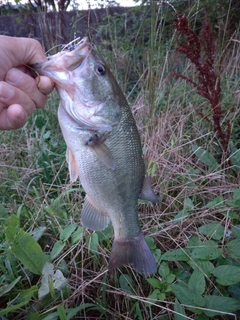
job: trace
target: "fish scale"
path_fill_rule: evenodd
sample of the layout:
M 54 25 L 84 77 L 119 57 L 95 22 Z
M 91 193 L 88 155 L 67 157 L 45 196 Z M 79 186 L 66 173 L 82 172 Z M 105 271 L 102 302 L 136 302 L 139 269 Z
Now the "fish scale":
M 58 112 L 58 117 L 63 136 L 67 146 L 67 158 L 71 181 L 75 181 L 79 177 L 86 194 L 81 214 L 82 224 L 87 228 L 94 230 L 101 230 L 107 227 L 111 220 L 114 230 L 114 241 L 109 263 L 109 270 L 113 270 L 126 264 L 132 264 L 136 271 L 147 276 L 156 272 L 156 263 L 142 233 L 139 223 L 137 205 L 139 197 L 155 202 L 159 202 L 156 196 L 153 192 L 147 179 L 145 169 L 140 138 L 133 115 L 121 90 L 114 77 L 103 60 L 85 37 L 73 50 L 66 50 L 57 55 L 53 56 L 46 62 L 34 65 L 35 69 L 41 74 L 49 76 L 55 83 L 60 97 L 60 104 Z

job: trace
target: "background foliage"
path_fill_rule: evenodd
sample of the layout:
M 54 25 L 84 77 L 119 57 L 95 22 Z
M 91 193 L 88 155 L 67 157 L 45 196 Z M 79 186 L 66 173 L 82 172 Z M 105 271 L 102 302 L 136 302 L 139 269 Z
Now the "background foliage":
M 173 1 L 169 3 L 153 1 L 138 1 L 139 6 L 128 12 L 111 14 L 106 9 L 101 23 L 84 31 L 97 46 L 113 71 L 129 101 L 141 135 L 148 174 L 156 192 L 161 197 L 162 203 L 159 207 L 139 200 L 139 213 L 144 233 L 158 264 L 158 272 L 150 278 L 137 275 L 129 265 L 111 273 L 106 269 L 112 244 L 112 227 L 101 232 L 90 232 L 82 228 L 79 222 L 84 191 L 78 183 L 70 185 L 65 159 L 65 146 L 58 126 L 57 115 L 58 97 L 53 93 L 45 110 L 37 110 L 22 130 L 0 133 L 0 176 L 1 185 L 0 194 L 0 315 L 8 319 L 153 319 L 238 319 L 240 307 L 240 192 L 239 181 L 240 175 L 239 86 L 240 66 L 239 1 Z M 196 64 L 177 50 L 181 44 L 188 43 L 182 31 L 175 28 L 176 12 L 183 14 L 188 18 L 189 26 L 200 43 L 200 62 L 210 55 L 206 48 L 203 35 L 206 14 L 213 34 L 211 57 L 215 58 L 212 67 L 220 82 L 221 124 L 230 123 L 230 135 L 227 151 L 227 156 L 223 156 L 221 142 L 212 123 L 214 111 L 209 101 L 200 95 L 188 79 L 199 85 Z M 48 37 L 48 45 L 55 46 L 58 37 Z M 44 10 L 53 10 L 53 6 L 43 1 Z M 43 32 L 47 33 L 48 27 L 44 22 L 41 26 Z M 56 24 L 54 32 L 61 34 L 61 28 Z

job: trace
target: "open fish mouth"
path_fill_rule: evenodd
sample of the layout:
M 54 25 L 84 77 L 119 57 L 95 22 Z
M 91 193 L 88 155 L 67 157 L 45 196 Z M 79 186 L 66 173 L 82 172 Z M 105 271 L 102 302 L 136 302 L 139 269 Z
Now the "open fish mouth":
M 48 73 L 54 70 L 59 72 L 65 70 L 72 71 L 78 67 L 91 53 L 93 46 L 89 41 L 88 37 L 85 37 L 75 44 L 73 42 L 77 40 L 72 41 L 63 47 L 60 52 L 51 56 L 48 56 L 48 60 L 44 62 L 31 65 L 29 66 L 36 71 L 41 75 L 48 75 Z

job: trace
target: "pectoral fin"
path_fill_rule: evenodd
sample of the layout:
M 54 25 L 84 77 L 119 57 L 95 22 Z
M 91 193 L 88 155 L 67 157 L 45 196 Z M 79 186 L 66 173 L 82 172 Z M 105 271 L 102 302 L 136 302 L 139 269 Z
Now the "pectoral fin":
M 150 202 L 156 203 L 160 203 L 160 201 L 156 195 L 153 191 L 150 184 L 149 179 L 147 176 L 145 176 L 143 185 L 142 190 L 139 196 L 140 199 L 145 200 L 152 201 Z
M 115 162 L 112 153 L 103 141 L 105 140 L 104 136 L 101 137 L 96 134 L 92 135 L 86 143 L 87 147 L 88 146 L 93 150 L 98 158 L 106 167 L 111 169 L 114 170 L 115 168 Z
M 73 182 L 75 182 L 77 179 L 79 175 L 79 171 L 76 160 L 72 152 L 68 147 L 66 153 L 66 158 L 68 165 L 70 177 L 70 181 Z
M 86 196 L 84 202 L 81 214 L 81 221 L 83 226 L 92 230 L 99 231 L 105 229 L 108 225 L 110 221 L 110 219 L 106 213 L 100 211 L 93 202 L 88 196 Z

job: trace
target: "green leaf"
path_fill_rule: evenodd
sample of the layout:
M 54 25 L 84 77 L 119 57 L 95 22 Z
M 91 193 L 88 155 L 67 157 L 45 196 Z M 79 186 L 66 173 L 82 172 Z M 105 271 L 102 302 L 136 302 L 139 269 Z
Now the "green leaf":
M 191 251 L 191 256 L 195 261 L 195 259 L 204 260 L 214 260 L 218 257 L 222 255 L 222 249 L 218 247 L 218 245 L 215 241 L 211 240 L 209 240 L 202 243 L 201 247 L 193 249 L 192 253 Z
M 40 315 L 36 312 L 31 312 L 29 315 L 28 313 L 27 320 L 41 320 L 41 319 Z
M 5 224 L 6 226 L 6 221 L 9 217 L 8 213 L 5 207 L 0 203 L 0 225 L 4 225 Z
M 189 280 L 188 284 L 190 288 L 196 292 L 201 295 L 202 294 L 205 292 L 205 285 L 206 287 L 205 277 L 203 273 L 203 272 L 198 269 L 195 269 L 192 274 Z
M 239 169 L 240 165 L 240 149 L 233 148 L 236 149 L 232 151 L 235 151 L 230 155 L 230 159 L 233 165 L 236 166 L 236 169 Z
M 224 228 L 221 224 L 217 223 L 208 223 L 198 228 L 198 231 L 203 234 L 215 240 L 219 240 L 223 238 L 224 234 Z
M 188 261 L 188 264 L 195 270 L 197 269 L 202 271 L 205 275 L 209 277 L 213 272 L 215 270 L 215 266 L 210 261 L 200 260 L 192 260 L 192 259 Z
M 194 306 L 198 306 L 202 307 L 204 306 L 204 302 L 203 298 L 199 293 L 195 292 L 187 287 L 183 284 L 172 284 L 171 286 L 174 293 L 177 299 L 183 304 L 185 304 L 194 307 Z
M 83 237 L 83 227 L 78 227 L 76 231 L 72 233 L 71 238 L 71 243 L 73 244 L 80 241 Z
M 76 319 L 77 318 L 73 318 L 78 312 L 82 310 L 86 310 L 88 308 L 96 307 L 96 305 L 92 303 L 84 303 L 86 304 L 82 304 L 79 306 L 74 308 L 68 309 L 67 310 L 67 318 L 68 320 L 72 319 Z
M 99 240 L 99 242 L 106 240 L 111 239 L 113 235 L 113 229 L 112 224 L 109 224 L 104 230 L 98 231 L 97 232 Z
M 167 275 L 166 280 L 167 283 L 170 284 L 175 280 L 176 276 L 173 274 L 171 273 Z
M 188 210 L 184 210 L 184 209 L 180 211 L 178 213 L 175 217 L 174 216 L 173 223 L 176 224 L 180 222 L 185 218 L 189 216 L 189 212 Z
M 160 249 L 155 249 L 153 252 L 154 257 L 157 262 L 159 262 L 161 260 L 161 256 L 162 254 Z
M 235 225 L 237 226 L 233 226 L 231 230 L 234 235 L 236 238 L 240 238 L 240 225 Z
M 155 250 L 156 249 L 156 245 L 153 238 L 149 236 L 145 236 L 147 237 L 145 239 L 148 245 L 151 250 Z
M 126 274 L 122 274 L 119 278 L 119 283 L 122 290 L 128 293 L 133 293 L 133 282 L 130 276 Z
M 239 218 L 239 217 L 238 213 L 232 210 L 228 210 L 226 211 L 221 211 L 221 214 L 229 219 L 229 218 L 233 220 L 238 220 Z M 224 202 L 227 203 L 227 201 Z
M 228 291 L 232 297 L 240 301 L 240 288 L 239 284 L 235 285 L 232 285 L 228 287 Z
M 18 294 L 16 298 L 14 298 L 14 302 L 19 303 L 23 301 L 28 300 L 33 297 L 33 295 L 38 292 L 36 291 L 38 290 L 37 285 L 35 285 L 27 289 L 23 290 Z M 13 302 L 8 303 L 10 304 Z
M 235 199 L 237 200 L 229 199 L 231 200 L 226 200 L 225 203 L 229 206 L 231 206 L 235 208 L 239 208 L 240 206 L 240 199 Z
M 4 205 L 0 203 L 0 213 L 1 219 L 3 216 L 7 216 L 8 214 L 7 209 L 3 206 Z
M 180 211 L 175 217 L 173 221 L 175 223 L 177 223 L 181 221 L 186 217 L 189 215 L 189 211 L 193 209 L 194 207 L 194 205 L 191 199 L 190 198 L 186 198 L 184 201 L 184 206 L 183 210 Z
M 237 239 L 231 240 L 227 245 L 227 249 L 230 256 L 235 259 L 240 259 L 240 240 L 238 237 Z
M 147 279 L 146 279 L 149 284 L 154 288 L 156 288 L 161 289 L 162 287 L 162 283 L 160 282 L 161 281 L 155 278 L 149 278 Z
M 159 267 L 158 271 L 159 275 L 166 279 L 166 276 L 170 273 L 170 269 L 167 263 L 166 262 L 162 262 Z
M 9 301 L 7 304 L 11 306 L 6 308 L 7 309 L 0 310 L 0 315 L 6 315 L 11 312 L 13 312 L 21 308 L 26 305 L 27 305 L 34 295 L 37 290 L 37 286 L 32 286 L 32 287 L 21 292 L 13 301 Z
M 189 249 L 193 249 L 200 246 L 202 243 L 202 242 L 199 237 L 200 236 L 194 235 L 189 239 L 189 240 L 187 244 L 187 248 Z M 189 253 L 189 250 L 188 251 Z
M 43 316 L 45 317 L 40 320 L 59 320 L 59 316 L 57 310 L 56 312 L 52 312 L 46 316 Z
M 6 226 L 9 227 L 20 227 L 20 221 L 18 217 L 16 216 L 18 215 L 13 214 L 11 215 L 10 215 L 6 222 Z
M 217 206 L 222 206 L 224 202 L 224 200 L 222 196 L 216 196 L 218 197 L 214 198 L 215 199 L 209 202 L 204 206 L 203 207 L 204 209 L 211 208 L 215 208 Z
M 196 156 L 199 160 L 201 162 L 207 166 L 212 170 L 218 169 L 219 165 L 216 159 L 206 150 L 201 147 L 200 147 L 196 145 L 192 145 L 192 150 Z
M 240 188 L 237 188 L 233 190 L 233 200 L 240 200 Z
M 150 292 L 152 293 L 148 296 L 147 300 L 148 302 L 148 306 L 149 305 L 156 303 L 158 300 L 163 301 L 164 301 L 166 297 L 167 296 L 158 289 L 154 289 L 156 290 L 153 290 L 153 292 Z
M 60 240 L 65 241 L 67 241 L 69 238 L 71 236 L 78 226 L 79 225 L 75 223 L 73 224 L 68 225 L 65 229 L 64 229 L 60 231 Z
M 164 254 L 163 254 L 161 259 L 163 260 L 170 261 L 188 261 L 189 259 L 188 255 L 185 253 L 184 249 L 180 249 L 180 248 L 169 252 L 167 252 Z
M 9 284 L 7 284 L 0 286 L 0 297 L 7 293 L 8 292 L 12 290 L 12 289 L 17 283 L 21 278 L 21 276 L 20 276 L 17 278 Z
M 40 246 L 34 238 L 24 231 L 16 227 L 7 227 L 6 230 L 6 238 L 11 251 L 21 262 L 25 267 L 35 274 L 41 275 L 42 269 L 45 263 L 49 261 L 48 257 L 44 254 Z
M 144 316 L 142 312 L 142 306 L 140 306 L 140 302 L 138 301 L 137 301 L 133 304 L 133 308 L 131 310 L 130 314 L 134 315 L 134 318 L 138 320 L 144 320 L 143 316 Z
M 223 265 L 219 266 L 214 270 L 213 275 L 217 278 L 216 281 L 220 284 L 226 286 L 235 284 L 239 282 L 240 282 L 240 267 L 236 266 L 228 265 Z
M 66 245 L 66 243 L 64 241 L 58 240 L 54 245 L 50 254 L 51 260 L 51 261 L 53 260 L 60 255 L 60 254 L 63 250 Z
M 174 320 L 186 320 L 188 318 L 183 307 L 181 305 L 177 299 L 175 299 L 174 308 L 175 313 L 174 314 Z
M 91 234 L 89 242 L 89 248 L 92 253 L 96 255 L 98 255 L 98 247 L 99 243 L 98 238 L 98 234 L 95 232 Z
M 36 241 L 38 241 L 43 235 L 47 228 L 44 226 L 36 228 L 31 232 L 31 234 Z
M 60 318 L 60 320 L 67 320 L 66 312 L 64 306 L 62 305 L 58 305 L 57 308 L 58 314 Z
M 213 317 L 214 316 L 219 315 L 223 313 L 234 312 L 240 309 L 240 301 L 229 297 L 216 296 L 212 295 L 210 296 L 204 296 L 205 308 L 210 309 L 212 310 L 204 310 L 204 313 L 209 316 Z M 213 310 L 215 311 L 210 311 Z

